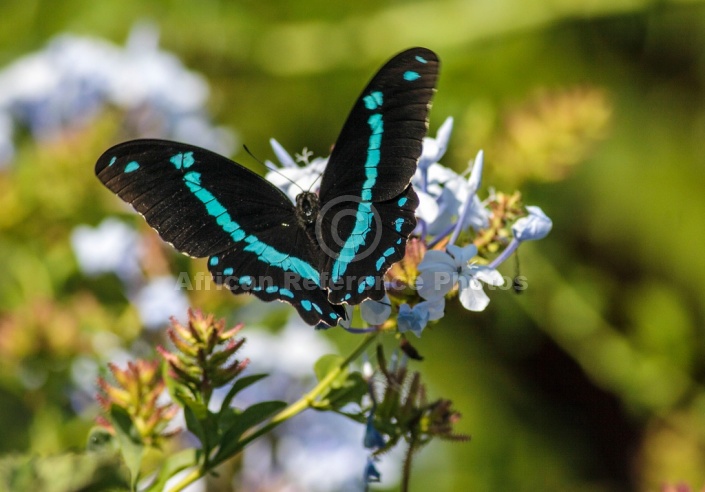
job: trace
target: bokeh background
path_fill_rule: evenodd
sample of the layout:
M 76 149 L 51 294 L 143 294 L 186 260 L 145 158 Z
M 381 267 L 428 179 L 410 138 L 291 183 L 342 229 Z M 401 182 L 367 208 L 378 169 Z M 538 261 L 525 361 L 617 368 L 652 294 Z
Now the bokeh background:
M 61 2 L 1 0 L 0 5 L 0 420 L 0 453 L 50 455 L 83 448 L 95 411 L 92 398 L 95 371 L 109 361 L 149 354 L 169 315 L 182 315 L 189 304 L 262 329 L 280 330 L 291 311 L 240 299 L 215 289 L 173 292 L 176 272 L 188 272 L 192 279 L 206 271 L 204 262 L 175 255 L 148 227 L 99 184 L 93 173 L 94 160 L 111 144 L 140 135 L 160 135 L 212 146 L 262 173 L 263 169 L 240 149 L 243 142 L 260 159 L 274 159 L 268 140 L 273 137 L 293 153 L 305 147 L 326 156 L 355 97 L 381 63 L 404 48 L 421 44 L 436 51 L 444 64 L 431 116 L 431 134 L 450 115 L 456 124 L 444 164 L 461 171 L 481 147 L 485 152 L 484 198 L 490 187 L 509 192 L 520 188 L 527 203 L 539 205 L 555 222 L 550 237 L 520 250 L 520 273 L 528 278 L 525 293 L 496 289 L 485 313 L 469 313 L 456 305 L 416 343 L 426 360 L 413 366 L 426 376 L 431 397 L 449 397 L 464 416 L 457 429 L 474 437 L 469 444 L 434 442 L 418 455 L 411 490 L 458 491 L 659 491 L 664 484 L 685 483 L 697 491 L 705 485 L 705 261 L 702 254 L 705 218 L 705 3 L 696 1 L 572 0 L 267 1 L 198 1 L 70 0 Z M 353 346 L 354 335 L 334 330 L 301 336 L 300 343 Z M 228 481 L 210 483 L 209 490 L 229 490 Z M 513 260 L 502 267 L 505 276 L 517 273 Z M 393 471 L 383 485 L 395 489 Z M 259 357 L 274 358 L 264 344 Z M 231 468 L 257 465 L 247 459 Z

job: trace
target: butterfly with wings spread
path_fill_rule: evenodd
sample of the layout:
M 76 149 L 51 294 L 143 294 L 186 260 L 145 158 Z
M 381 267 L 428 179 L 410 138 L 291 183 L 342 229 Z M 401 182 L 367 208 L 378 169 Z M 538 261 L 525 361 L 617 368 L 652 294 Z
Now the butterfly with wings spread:
M 322 177 L 319 193 L 303 192 L 297 196 L 295 205 L 282 191 L 252 171 L 220 155 L 191 145 L 165 140 L 144 139 L 128 141 L 108 149 L 96 162 L 95 173 L 104 185 L 134 207 L 163 238 L 181 252 L 194 257 L 208 257 L 208 267 L 217 283 L 226 285 L 234 293 L 250 293 L 265 301 L 281 300 L 292 304 L 308 324 L 334 326 L 347 318 L 344 304 L 356 305 L 367 299 L 381 300 L 385 295 L 383 277 L 391 265 L 403 258 L 408 237 L 416 226 L 415 211 L 419 201 L 410 183 L 422 151 L 422 141 L 427 132 L 429 110 L 439 70 L 439 60 L 431 50 L 414 47 L 393 57 L 372 78 L 354 105 L 335 144 Z

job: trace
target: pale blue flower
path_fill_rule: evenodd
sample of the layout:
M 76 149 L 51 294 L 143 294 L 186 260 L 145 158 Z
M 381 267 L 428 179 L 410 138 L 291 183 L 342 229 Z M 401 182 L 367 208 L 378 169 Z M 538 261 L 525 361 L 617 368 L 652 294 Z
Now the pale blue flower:
M 512 227 L 512 231 L 515 239 L 521 242 L 529 240 L 539 240 L 544 238 L 552 230 L 552 221 L 538 206 L 527 206 L 526 209 L 530 215 L 521 218 L 516 221 Z
M 412 307 L 405 303 L 399 306 L 399 315 L 397 318 L 397 324 L 400 333 L 411 332 L 415 335 L 420 338 L 421 334 L 429 321 L 435 321 L 442 318 L 445 307 L 445 299 L 443 297 L 430 301 L 422 301 Z
M 80 268 L 85 275 L 94 276 L 106 273 L 114 273 L 125 282 L 129 284 L 141 278 L 139 263 L 139 235 L 130 227 L 124 223 L 114 218 L 108 218 L 95 228 L 83 225 L 76 227 L 71 234 L 71 244 Z
M 206 110 L 209 88 L 203 76 L 187 69 L 176 56 L 158 48 L 158 30 L 150 24 L 138 24 L 132 31 L 124 48 L 98 38 L 60 35 L 50 40 L 44 49 L 22 57 L 0 71 L 0 114 L 9 116 L 13 127 L 28 129 L 35 139 L 51 138 L 68 129 L 89 124 L 96 115 L 108 106 L 120 108 L 127 114 L 126 125 L 128 132 L 137 136 L 177 139 L 208 148 L 222 154 L 230 154 L 235 146 L 235 138 L 231 131 L 211 124 Z M 13 156 L 8 150 L 8 125 L 0 121 L 0 161 L 6 161 Z
M 171 276 L 163 276 L 150 279 L 148 283 L 141 287 L 132 301 L 137 308 L 142 323 L 149 329 L 158 329 L 169 323 L 169 319 L 173 316 L 183 321 L 184 315 L 189 307 L 189 302 L 183 291 L 178 288 L 176 279 Z
M 477 230 L 488 226 L 490 214 L 479 199 L 466 178 L 438 163 L 434 163 L 429 166 L 426 174 L 427 182 L 426 191 L 420 191 L 418 178 L 419 172 L 412 181 L 420 199 L 420 204 L 417 210 L 417 216 L 427 224 L 427 233 L 433 236 L 449 234 L 456 226 L 461 214 L 461 207 L 468 202 L 467 211 L 461 226 L 464 229 L 471 227 Z M 431 204 L 432 200 L 436 202 L 435 206 Z
M 317 192 L 320 187 L 320 180 L 328 162 L 328 158 L 316 158 L 309 162 L 310 153 L 305 150 L 298 160 L 304 162 L 303 166 L 296 165 L 296 162 L 280 144 L 275 139 L 270 139 L 270 143 L 281 164 L 285 167 L 279 168 L 274 164 L 269 161 L 265 162 L 270 171 L 265 176 L 265 178 L 284 192 L 294 203 L 296 200 L 296 196 L 305 191 Z
M 436 138 L 426 136 L 423 140 L 422 153 L 417 165 L 418 173 L 423 181 L 423 175 L 431 164 L 440 161 L 447 149 L 448 143 L 453 127 L 453 117 L 448 117 L 438 129 L 436 134 Z M 426 188 L 422 182 L 420 189 L 425 192 Z
M 417 305 L 412 308 L 407 304 L 405 303 L 400 306 L 397 321 L 398 329 L 401 334 L 409 331 L 420 337 L 422 332 L 429 320 L 429 312 Z
M 494 286 L 502 286 L 505 280 L 494 268 L 468 263 L 477 253 L 477 249 L 473 244 L 463 247 L 449 245 L 445 252 L 434 250 L 427 251 L 422 261 L 419 265 L 419 275 L 417 279 L 417 286 L 419 294 L 422 298 L 432 301 L 442 298 L 446 295 L 457 285 L 459 290 L 459 297 L 462 305 L 467 309 L 473 311 L 483 311 L 489 302 L 489 298 L 485 294 L 480 281 Z
M 429 321 L 434 321 L 442 318 L 444 313 L 445 299 L 441 297 L 430 301 L 423 301 L 418 303 L 412 307 L 405 303 L 400 306 L 399 313 L 397 320 L 398 327 L 400 334 L 409 331 L 420 337 L 423 330 Z
M 527 206 L 528 216 L 520 218 L 512 227 L 514 237 L 510 243 L 499 256 L 492 261 L 489 266 L 494 269 L 509 258 L 519 247 L 522 242 L 530 240 L 536 240 L 543 239 L 550 231 L 552 227 L 552 221 L 539 207 L 533 206 Z
M 467 197 L 460 212 L 458 221 L 448 242 L 454 245 L 461 232 L 469 226 L 473 226 L 476 229 L 488 226 L 489 214 L 480 202 L 476 194 L 481 184 L 484 159 L 484 155 L 481 149 L 477 155 L 474 161 L 471 161 L 472 170 L 468 182 Z
M 291 156 L 277 140 L 271 137 L 269 141 L 274 152 L 281 164 L 285 168 L 293 168 L 298 167 L 295 160 Z M 269 161 L 264 162 L 270 170 L 278 170 L 278 166 L 277 166 Z
M 371 325 L 375 326 L 380 325 L 386 321 L 391 316 L 391 303 L 386 293 L 384 297 L 381 301 L 377 301 L 370 299 L 363 301 L 360 306 L 360 313 L 364 321 Z

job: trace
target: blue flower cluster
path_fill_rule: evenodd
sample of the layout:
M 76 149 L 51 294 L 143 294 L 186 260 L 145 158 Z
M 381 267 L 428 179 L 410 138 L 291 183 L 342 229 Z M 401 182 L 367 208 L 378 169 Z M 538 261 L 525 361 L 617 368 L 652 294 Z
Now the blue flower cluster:
M 527 215 L 516 220 L 511 228 L 512 239 L 495 259 L 489 262 L 480 257 L 475 243 L 457 244 L 459 238 L 467 236 L 466 232 L 471 231 L 477 234 L 489 227 L 493 212 L 488 205 L 489 200 L 482 201 L 477 194 L 481 186 L 484 158 L 481 150 L 470 163 L 466 172 L 459 174 L 439 163 L 447 148 L 453 125 L 453 119 L 449 118 L 440 126 L 435 138 L 425 137 L 416 175 L 411 180 L 420 202 L 417 212 L 418 225 L 413 235 L 421 240 L 425 253 L 417 268 L 417 275 L 412 286 L 418 294 L 417 302 L 401 303 L 396 312 L 396 325 L 400 333 L 410 332 L 420 337 L 427 324 L 443 317 L 447 295 L 457 289 L 461 306 L 471 311 L 483 311 L 489 303 L 489 298 L 483 289 L 483 284 L 502 287 L 505 278 L 495 269 L 513 254 L 522 242 L 541 239 L 551 231 L 552 223 L 539 207 L 526 206 Z M 327 158 L 309 159 L 310 155 L 306 151 L 295 159 L 274 140 L 270 141 L 282 168 L 268 161 L 269 172 L 266 177 L 294 200 L 301 189 L 309 189 L 317 182 L 327 163 Z M 364 301 L 360 307 L 362 319 L 374 328 L 383 325 L 393 314 L 392 302 L 386 297 L 380 301 Z
M 39 141 L 55 137 L 63 131 L 87 125 L 108 106 L 125 112 L 129 135 L 170 138 L 209 148 L 222 154 L 230 154 L 235 146 L 235 138 L 231 131 L 211 124 L 205 105 L 209 96 L 209 87 L 204 77 L 185 68 L 177 56 L 159 49 L 157 29 L 148 24 L 139 24 L 132 31 L 124 48 L 101 39 L 63 34 L 51 39 L 43 50 L 22 57 L 0 71 L 0 166 L 7 165 L 15 155 L 15 137 L 22 129 Z

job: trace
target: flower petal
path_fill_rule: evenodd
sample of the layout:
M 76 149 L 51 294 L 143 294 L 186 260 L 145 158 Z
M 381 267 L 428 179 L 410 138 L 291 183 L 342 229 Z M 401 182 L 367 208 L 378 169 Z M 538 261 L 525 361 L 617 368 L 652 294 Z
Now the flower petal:
M 461 303 L 465 309 L 476 312 L 483 311 L 489 303 L 490 299 L 484 291 L 480 282 L 475 279 L 467 279 L 467 277 L 462 277 L 459 289 L 459 298 Z
M 479 150 L 473 164 L 472 170 L 470 176 L 468 180 L 468 184 L 471 191 L 470 192 L 474 195 L 477 191 L 481 185 L 483 168 L 484 158 L 483 150 Z
M 424 169 L 431 164 L 439 161 L 446 152 L 447 146 L 453 126 L 453 118 L 449 116 L 439 128 L 436 135 L 436 138 L 426 137 L 423 140 L 422 154 L 418 163 L 418 168 Z
M 448 245 L 446 249 L 448 253 L 454 258 L 456 268 L 461 268 L 468 265 L 467 264 L 473 257 L 477 255 L 477 247 L 473 244 L 469 244 L 469 245 L 462 247 L 454 245 Z
M 552 229 L 552 221 L 538 206 L 527 206 L 526 208 L 529 213 L 529 215 L 516 221 L 512 227 L 512 231 L 514 236 L 518 241 L 537 240 L 543 239 Z
M 418 305 L 424 305 L 428 311 L 429 315 L 429 321 L 434 321 L 438 320 L 442 318 L 444 314 L 445 302 L 445 298 L 441 298 L 436 300 L 430 301 L 423 301 Z
M 404 333 L 410 331 L 420 338 L 421 334 L 427 323 L 430 316 L 428 307 L 419 303 L 411 309 L 407 303 L 400 306 L 399 314 L 397 320 L 398 329 L 400 333 Z
M 270 138 L 270 144 L 275 154 L 283 167 L 298 167 L 296 163 L 289 153 L 284 149 L 282 145 L 277 142 L 274 138 Z
M 496 286 L 500 286 L 504 285 L 504 277 L 495 269 L 484 266 L 474 265 L 470 267 L 471 276 L 489 285 Z
M 430 195 L 417 189 L 415 190 L 419 199 L 419 205 L 416 211 L 416 216 L 429 224 L 434 223 L 438 218 L 440 211 L 439 206 L 435 199 Z
M 380 301 L 369 299 L 361 303 L 360 308 L 360 312 L 363 319 L 365 321 L 371 325 L 380 325 L 386 321 L 391 315 L 391 304 L 387 295 L 385 294 L 384 298 Z

